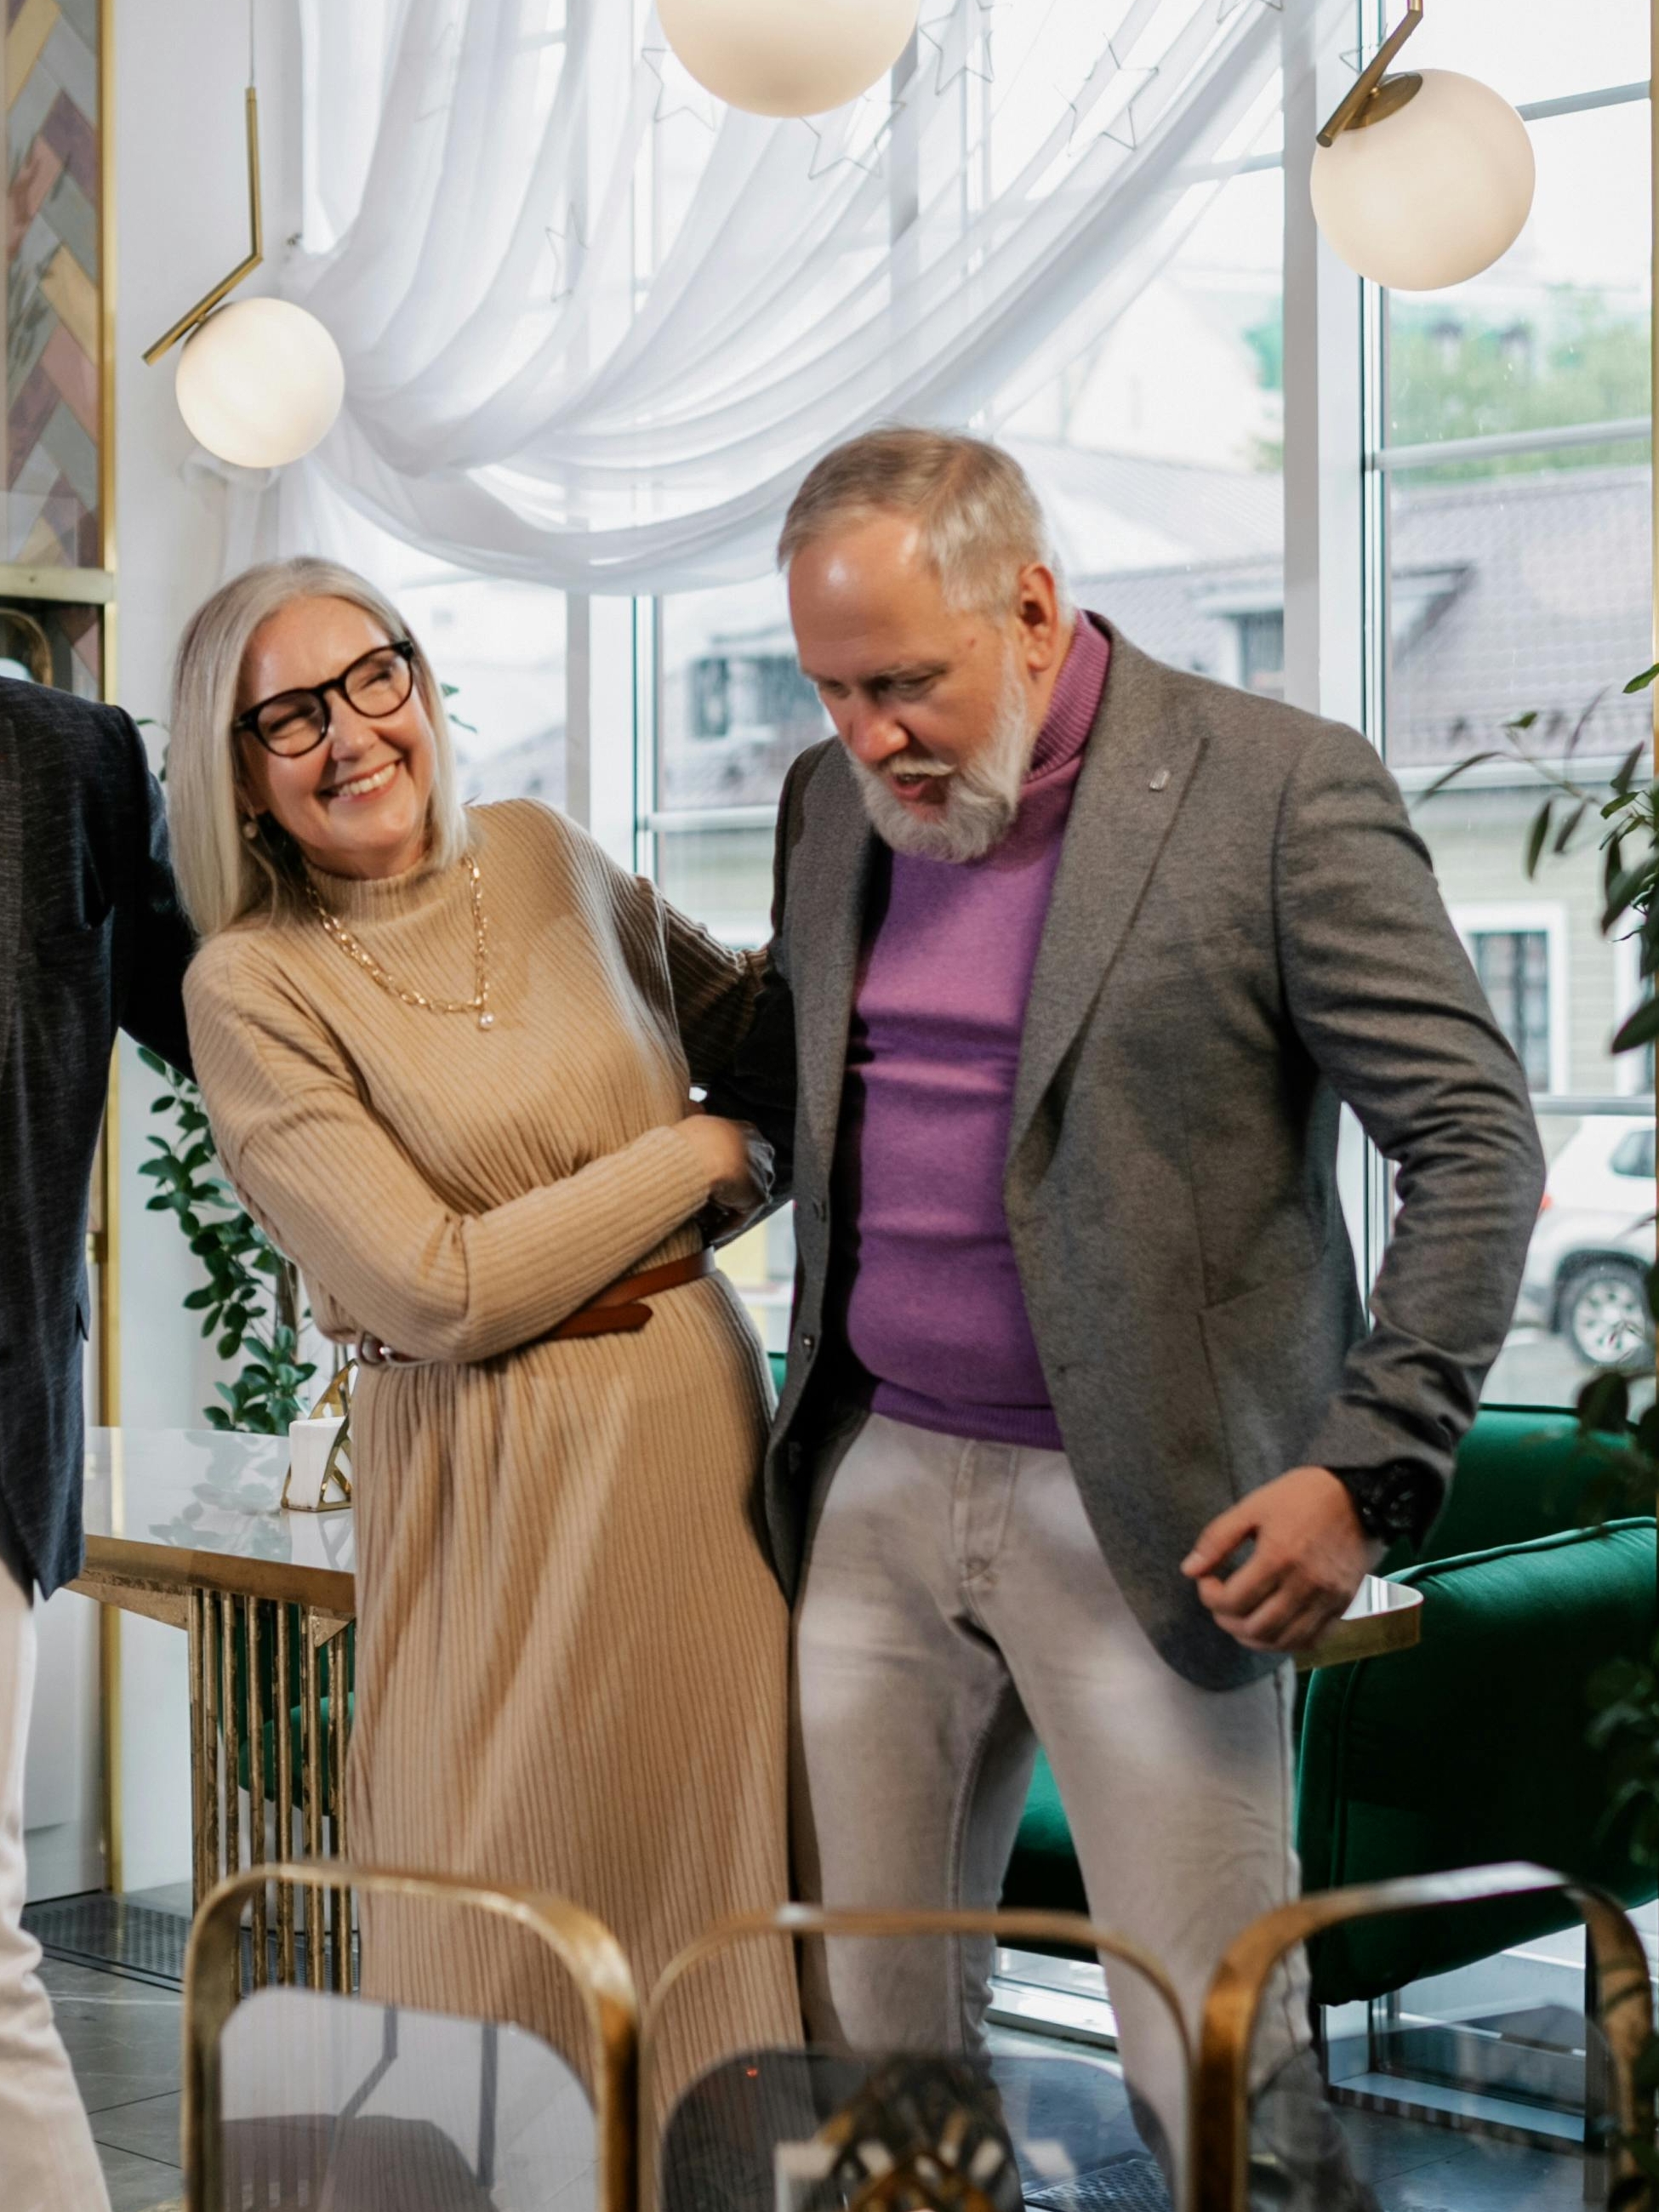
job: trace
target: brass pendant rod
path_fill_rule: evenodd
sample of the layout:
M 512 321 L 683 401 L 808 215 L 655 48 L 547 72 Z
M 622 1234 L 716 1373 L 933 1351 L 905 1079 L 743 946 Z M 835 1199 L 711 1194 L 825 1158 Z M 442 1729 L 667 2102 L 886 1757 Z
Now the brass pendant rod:
M 249 255 L 143 354 L 144 363 L 152 365 L 175 343 L 190 334 L 264 259 L 257 92 L 252 83 L 246 92 L 246 111 L 251 245 Z
M 1317 135 L 1318 143 L 1328 148 L 1343 131 L 1353 125 L 1385 76 L 1391 61 L 1421 22 L 1425 0 L 1407 0 L 1407 14 L 1389 34 L 1379 51 Z

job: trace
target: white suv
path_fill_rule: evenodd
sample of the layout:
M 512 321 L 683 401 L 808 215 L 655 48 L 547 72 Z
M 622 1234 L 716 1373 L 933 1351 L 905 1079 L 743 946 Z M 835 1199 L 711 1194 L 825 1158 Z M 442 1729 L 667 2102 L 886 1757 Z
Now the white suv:
M 1515 1319 L 1559 1332 L 1583 1361 L 1599 1368 L 1651 1360 L 1654 1339 L 1644 1274 L 1655 1260 L 1656 1162 L 1655 1121 L 1648 1116 L 1604 1115 L 1587 1117 L 1553 1163 L 1529 1249 Z

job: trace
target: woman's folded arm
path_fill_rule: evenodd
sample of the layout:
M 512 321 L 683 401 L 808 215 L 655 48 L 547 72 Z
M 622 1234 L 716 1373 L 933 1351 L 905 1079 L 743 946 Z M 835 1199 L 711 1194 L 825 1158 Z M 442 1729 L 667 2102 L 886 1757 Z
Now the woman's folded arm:
M 197 963 L 185 989 L 197 1067 L 222 1160 L 246 1203 L 281 1248 L 362 1328 L 413 1358 L 456 1362 L 489 1358 L 541 1335 L 630 1267 L 706 1204 L 710 1185 L 694 1146 L 677 1127 L 659 1127 L 565 1177 L 483 1212 L 468 1214 L 447 1205 L 365 1103 L 329 1035 L 299 1005 L 262 992 L 252 1006 L 234 987 L 226 963 Z

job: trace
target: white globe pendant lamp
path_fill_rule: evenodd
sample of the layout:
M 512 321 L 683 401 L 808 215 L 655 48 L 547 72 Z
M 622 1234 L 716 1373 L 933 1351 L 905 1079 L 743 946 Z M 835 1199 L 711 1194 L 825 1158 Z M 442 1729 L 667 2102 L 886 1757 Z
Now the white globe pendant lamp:
M 1333 248 L 1351 268 L 1379 284 L 1406 290 L 1434 290 L 1463 282 L 1491 265 L 1515 242 L 1531 212 L 1536 167 L 1527 128 L 1516 109 L 1489 87 L 1460 73 L 1431 70 L 1386 76 L 1388 64 L 1421 20 L 1424 0 L 1408 0 L 1408 12 L 1319 135 L 1310 180 L 1315 219 Z
M 920 0 L 658 0 L 663 32 L 677 57 L 696 81 L 732 106 L 769 117 L 799 117 L 821 113 L 848 103 L 866 91 L 896 62 L 916 27 Z
M 337 346 L 322 323 L 303 309 L 280 298 L 253 297 L 218 308 L 185 340 L 176 374 L 176 397 L 185 422 L 200 445 L 227 461 L 251 468 L 276 467 L 299 459 L 316 447 L 337 418 L 344 395 L 344 368 Z
M 279 467 L 301 458 L 321 441 L 337 417 L 344 393 L 344 368 L 337 346 L 325 327 L 305 309 L 279 298 L 257 297 L 222 305 L 228 295 L 263 259 L 257 94 L 250 84 L 246 97 L 251 246 L 244 261 L 173 325 L 143 356 L 152 364 L 182 339 L 174 389 L 182 416 L 198 443 L 223 460 L 251 468 Z

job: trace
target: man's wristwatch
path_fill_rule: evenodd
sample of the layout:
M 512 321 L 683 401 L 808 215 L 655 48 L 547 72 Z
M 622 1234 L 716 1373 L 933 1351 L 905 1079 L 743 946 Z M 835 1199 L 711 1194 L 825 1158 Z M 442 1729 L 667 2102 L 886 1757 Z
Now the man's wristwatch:
M 1348 1491 L 1363 1530 L 1374 1539 L 1389 1543 L 1401 1537 L 1420 1535 L 1428 1514 L 1430 1479 L 1421 1468 L 1408 1462 L 1394 1461 L 1376 1468 L 1331 1469 Z

